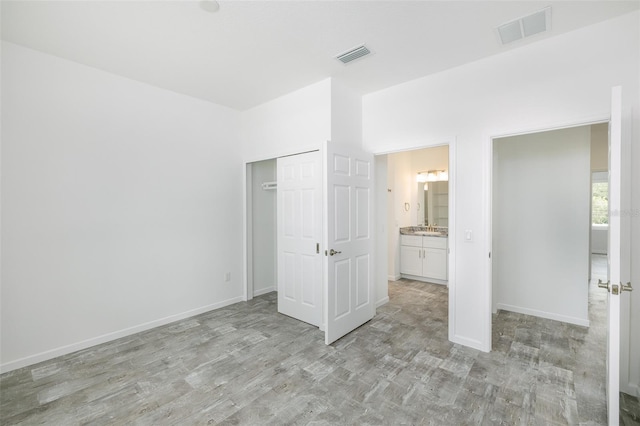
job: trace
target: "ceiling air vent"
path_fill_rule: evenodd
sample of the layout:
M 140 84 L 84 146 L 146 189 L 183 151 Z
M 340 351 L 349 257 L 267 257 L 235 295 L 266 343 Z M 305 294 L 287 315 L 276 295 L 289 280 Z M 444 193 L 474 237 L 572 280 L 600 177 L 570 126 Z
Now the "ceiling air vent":
M 346 64 L 362 57 L 370 54 L 372 52 L 364 45 L 360 45 L 336 56 L 336 58 L 343 63 Z
M 501 44 L 506 44 L 543 32 L 548 31 L 551 27 L 551 6 L 534 13 L 506 23 L 499 26 L 496 29 Z

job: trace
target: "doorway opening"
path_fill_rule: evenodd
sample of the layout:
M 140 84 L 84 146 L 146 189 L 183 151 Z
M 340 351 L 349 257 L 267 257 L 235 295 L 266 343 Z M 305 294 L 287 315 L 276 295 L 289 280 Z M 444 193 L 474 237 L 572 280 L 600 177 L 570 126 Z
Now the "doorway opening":
M 391 282 L 399 281 L 408 285 L 447 285 L 444 316 L 448 310 L 449 325 L 455 309 L 452 296 L 455 289 L 455 142 L 429 145 L 412 150 L 387 152 L 376 156 L 378 228 L 385 230 L 378 235 L 376 246 L 380 279 L 378 287 L 386 295 Z M 454 341 L 453 328 L 448 326 L 449 341 Z M 378 305 L 385 301 L 380 299 Z
M 601 157 L 602 146 L 607 149 L 607 122 L 498 138 L 492 140 L 492 167 L 491 240 L 493 313 L 503 310 L 589 327 L 589 281 L 591 277 L 591 258 L 593 243 L 591 175 L 604 162 L 606 171 L 607 156 Z
M 246 275 L 247 281 L 245 299 L 249 300 L 256 296 L 272 292 L 277 290 L 277 282 L 276 195 L 276 158 L 253 162 L 246 165 L 246 185 L 247 237 L 246 241 L 247 247 L 246 253 L 247 261 Z
M 448 281 L 447 262 L 449 219 L 449 184 L 448 180 L 449 162 L 449 145 L 443 146 L 396 153 L 387 155 L 387 186 L 389 190 L 387 200 L 387 227 L 390 231 L 388 237 L 388 261 L 389 279 L 397 281 L 403 277 L 412 280 L 446 285 Z

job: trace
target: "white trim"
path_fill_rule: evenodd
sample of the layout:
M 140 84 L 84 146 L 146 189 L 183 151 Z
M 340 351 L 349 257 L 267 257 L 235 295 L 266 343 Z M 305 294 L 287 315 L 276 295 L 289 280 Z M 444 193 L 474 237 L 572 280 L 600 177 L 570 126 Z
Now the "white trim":
M 401 275 L 394 276 L 392 275 L 388 275 L 387 280 L 390 281 L 397 281 L 401 279 Z
M 635 396 L 640 399 L 640 386 L 625 381 L 626 383 L 621 382 L 621 392 L 623 392 L 629 395 Z
M 449 340 L 452 341 L 451 342 L 465 346 L 485 352 L 488 352 L 484 348 L 483 342 L 474 339 L 470 339 L 466 337 L 462 337 L 457 335 L 450 336 Z
M 484 162 L 483 173 L 483 193 L 482 200 L 486 223 L 484 239 L 485 243 L 484 251 L 485 263 L 485 267 L 483 273 L 487 280 L 486 284 L 485 299 L 483 302 L 485 315 L 483 321 L 483 350 L 489 353 L 492 349 L 492 323 L 493 319 L 492 314 L 498 310 L 494 305 L 493 284 L 493 271 L 492 267 L 493 253 L 493 247 L 492 238 L 493 234 L 492 211 L 493 195 L 492 191 L 493 179 L 493 142 L 496 137 L 489 137 L 483 153 L 486 157 Z
M 398 149 L 385 149 L 378 151 L 373 152 L 374 156 L 394 154 L 405 152 L 439 147 L 444 146 L 450 146 L 452 142 L 449 141 L 455 141 L 457 137 L 454 136 L 444 139 L 444 142 L 440 140 L 436 142 L 432 142 L 421 145 L 406 148 Z
M 256 290 L 253 292 L 253 296 L 255 297 L 266 294 L 271 292 L 275 292 L 277 291 L 277 287 L 275 285 L 273 286 L 262 289 Z
M 490 139 L 503 138 L 545 132 L 592 125 L 605 123 L 609 123 L 610 119 L 609 115 L 598 115 L 591 118 L 587 118 L 579 121 L 574 121 L 542 124 L 538 126 L 529 127 L 525 129 L 515 129 L 501 133 L 491 133 Z
M 459 343 L 466 339 L 457 338 L 456 306 L 457 296 L 456 267 L 457 243 L 456 237 L 457 231 L 456 215 L 457 185 L 457 138 L 455 138 L 448 144 L 449 172 L 449 180 L 448 189 L 449 193 L 448 224 L 448 266 L 447 276 L 448 298 L 448 335 L 450 341 Z M 470 344 L 471 347 L 478 348 L 477 344 Z
M 264 154 L 259 156 L 246 158 L 243 161 L 245 165 L 251 163 L 259 162 L 261 161 L 277 159 L 277 158 L 290 156 L 304 153 L 314 151 L 321 151 L 323 144 L 321 143 L 319 144 L 314 144 L 297 147 L 279 151 L 275 152 L 272 154 Z
M 548 312 L 500 303 L 497 303 L 497 309 L 528 315 L 549 319 L 572 324 L 587 327 L 589 327 L 589 320 L 582 318 L 574 317 Z
M 621 188 L 622 156 L 622 91 L 620 86 L 616 86 L 611 89 L 611 118 L 609 128 L 609 161 L 608 165 L 609 173 L 609 217 L 608 250 L 609 280 L 613 284 L 622 282 L 622 219 L 620 215 L 611 213 L 623 209 Z M 621 352 L 621 297 L 609 292 L 607 298 L 608 325 L 607 329 L 606 372 L 607 407 L 609 424 L 617 424 L 619 417 L 619 394 L 622 375 L 628 381 L 628 348 Z
M 246 245 L 246 249 L 243 254 L 243 263 L 245 274 L 243 274 L 243 296 L 245 301 L 252 299 L 254 295 L 253 268 L 253 187 L 252 183 L 253 177 L 253 163 L 249 163 L 245 165 L 244 188 L 244 217 L 243 240 Z
M 401 277 L 404 278 L 414 281 L 416 281 L 434 284 L 447 286 L 448 285 L 448 281 L 447 280 L 443 280 L 432 278 L 428 278 L 420 276 L 413 275 L 407 274 L 401 274 Z
M 390 299 L 389 299 L 388 295 L 387 297 L 385 297 L 376 302 L 375 306 L 378 308 L 388 303 Z
M 5 373 L 10 371 L 65 355 L 94 346 L 155 328 L 221 308 L 243 301 L 241 296 L 230 299 L 169 316 L 99 336 L 53 349 L 5 363 L 0 365 L 0 373 Z

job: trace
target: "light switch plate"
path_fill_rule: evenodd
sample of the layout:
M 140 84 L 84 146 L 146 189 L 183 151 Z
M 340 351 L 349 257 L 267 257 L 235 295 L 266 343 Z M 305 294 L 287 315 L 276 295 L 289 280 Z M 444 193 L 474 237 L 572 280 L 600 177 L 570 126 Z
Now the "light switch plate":
M 473 241 L 473 234 L 472 230 L 465 230 L 465 241 Z

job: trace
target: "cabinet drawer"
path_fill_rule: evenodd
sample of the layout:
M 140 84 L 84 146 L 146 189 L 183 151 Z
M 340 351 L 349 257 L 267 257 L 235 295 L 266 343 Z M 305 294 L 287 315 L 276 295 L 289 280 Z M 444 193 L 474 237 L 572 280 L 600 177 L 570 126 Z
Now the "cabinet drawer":
M 423 237 L 423 247 L 428 248 L 446 249 L 447 247 L 447 238 L 441 237 L 425 237 L 427 236 Z
M 401 245 L 417 247 L 422 247 L 422 236 L 410 235 L 401 235 L 401 239 L 400 243 Z

